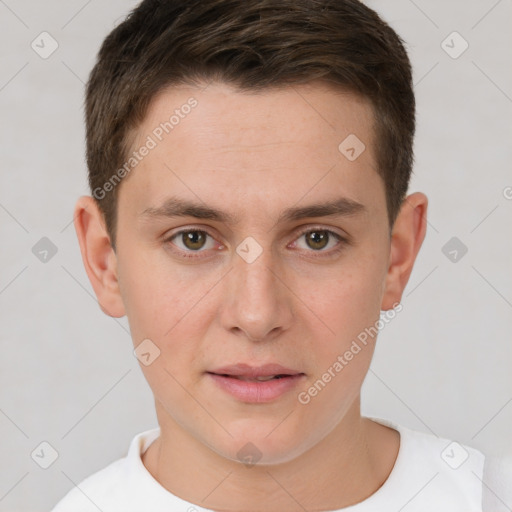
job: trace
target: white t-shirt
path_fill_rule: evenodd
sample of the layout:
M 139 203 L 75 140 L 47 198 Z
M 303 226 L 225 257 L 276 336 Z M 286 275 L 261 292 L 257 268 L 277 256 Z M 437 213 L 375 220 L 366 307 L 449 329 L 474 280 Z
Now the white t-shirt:
M 400 432 L 400 448 L 395 464 L 387 480 L 373 495 L 358 504 L 341 509 L 345 512 L 434 512 L 482 512 L 484 455 L 475 449 L 424 433 L 415 431 L 379 418 L 373 419 Z M 156 428 L 138 434 L 132 440 L 127 455 L 87 478 L 69 492 L 55 507 L 52 512 L 149 512 L 199 512 L 209 510 L 181 499 L 164 488 L 149 472 L 142 463 L 141 455 L 159 435 L 160 429 Z

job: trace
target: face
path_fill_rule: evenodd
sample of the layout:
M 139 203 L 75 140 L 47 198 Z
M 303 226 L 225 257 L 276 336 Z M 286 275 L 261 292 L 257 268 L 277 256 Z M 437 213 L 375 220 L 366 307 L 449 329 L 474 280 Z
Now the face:
M 159 419 L 170 429 L 178 429 L 224 457 L 239 461 L 241 447 L 256 446 L 263 461 L 270 464 L 291 460 L 318 443 L 337 427 L 356 405 L 375 345 L 371 337 L 349 361 L 344 357 L 360 334 L 379 320 L 390 258 L 390 239 L 384 184 L 375 170 L 372 108 L 366 101 L 319 84 L 244 94 L 224 84 L 211 84 L 205 89 L 183 87 L 165 90 L 155 98 L 142 125 L 138 127 L 132 149 L 151 147 L 133 171 L 122 182 L 119 191 L 116 262 L 120 293 L 136 348 L 145 339 L 152 363 L 140 365 L 155 397 Z M 171 128 L 164 124 L 177 109 Z

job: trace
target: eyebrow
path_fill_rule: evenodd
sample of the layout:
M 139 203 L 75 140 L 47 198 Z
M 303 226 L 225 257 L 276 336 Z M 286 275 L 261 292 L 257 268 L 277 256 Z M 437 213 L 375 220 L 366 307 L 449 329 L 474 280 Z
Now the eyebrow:
M 227 212 L 199 203 L 174 197 L 170 197 L 159 207 L 150 207 L 145 209 L 140 215 L 141 218 L 160 218 L 193 217 L 199 219 L 216 221 L 227 224 L 234 225 L 239 222 L 240 218 Z M 290 207 L 281 212 L 276 223 L 291 222 L 311 217 L 346 216 L 351 216 L 362 213 L 367 211 L 366 207 L 362 204 L 348 198 L 341 197 L 334 200 L 326 202 L 312 204 L 300 207 Z

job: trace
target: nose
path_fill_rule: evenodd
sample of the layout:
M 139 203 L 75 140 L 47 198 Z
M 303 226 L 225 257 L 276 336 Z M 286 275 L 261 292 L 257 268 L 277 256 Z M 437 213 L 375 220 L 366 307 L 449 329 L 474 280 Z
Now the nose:
M 249 263 L 235 253 L 233 260 L 233 268 L 227 277 L 224 302 L 221 316 L 223 327 L 232 333 L 245 336 L 249 340 L 254 342 L 259 341 L 271 340 L 290 327 L 293 319 L 293 297 L 281 266 L 275 262 L 270 249 L 264 249 L 257 259 Z

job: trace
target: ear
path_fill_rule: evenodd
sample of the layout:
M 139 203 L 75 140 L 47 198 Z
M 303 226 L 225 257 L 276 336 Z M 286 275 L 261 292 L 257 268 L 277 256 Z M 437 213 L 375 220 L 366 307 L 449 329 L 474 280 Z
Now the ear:
M 390 310 L 400 301 L 410 276 L 416 258 L 425 236 L 427 223 L 426 219 L 428 200 L 424 194 L 418 192 L 412 194 L 405 198 L 392 230 L 389 266 L 385 281 L 381 310 Z
M 125 311 L 119 287 L 117 273 L 117 257 L 111 245 L 110 238 L 106 229 L 103 215 L 94 199 L 89 196 L 82 196 L 77 201 L 74 212 L 74 224 L 78 239 L 85 269 L 95 293 L 101 310 L 106 314 L 113 317 L 121 317 L 125 315 Z

